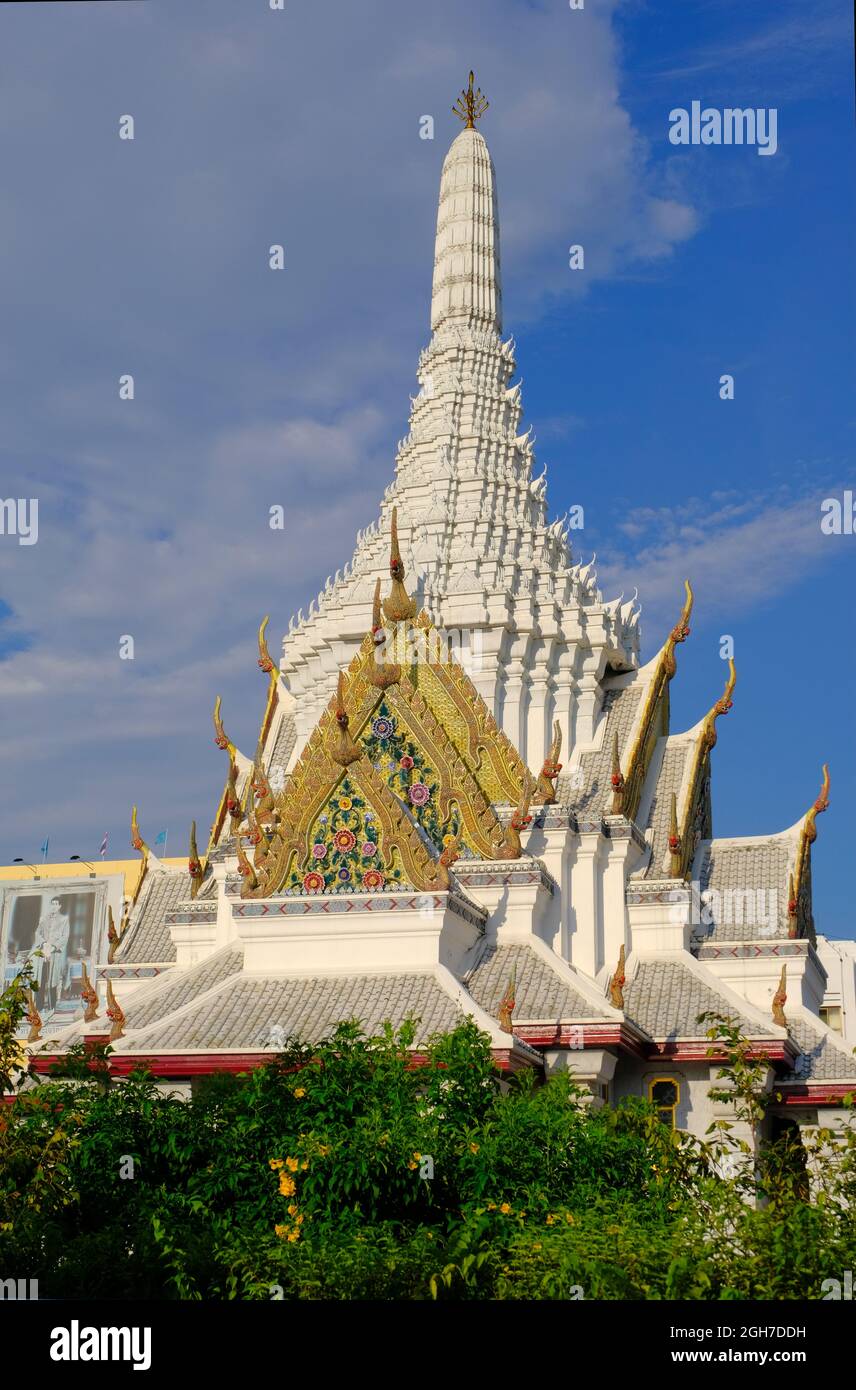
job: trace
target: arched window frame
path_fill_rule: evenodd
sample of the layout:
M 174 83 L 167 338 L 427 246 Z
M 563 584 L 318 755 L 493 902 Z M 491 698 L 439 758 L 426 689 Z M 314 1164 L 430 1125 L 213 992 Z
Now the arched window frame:
M 656 1106 L 660 1119 L 672 1129 L 676 1129 L 676 1111 L 681 1099 L 681 1084 L 678 1077 L 670 1075 L 653 1077 L 648 1083 L 648 1096 L 649 1102 Z M 675 1101 L 670 1105 L 661 1104 L 654 1096 L 654 1087 L 668 1082 L 675 1087 Z

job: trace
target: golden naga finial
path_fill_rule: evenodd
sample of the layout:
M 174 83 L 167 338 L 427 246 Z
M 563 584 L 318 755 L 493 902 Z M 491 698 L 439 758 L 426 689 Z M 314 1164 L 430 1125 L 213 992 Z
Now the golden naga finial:
M 36 1005 L 35 996 L 32 990 L 27 990 L 28 1007 L 25 1017 L 28 1024 L 30 1025 L 26 1042 L 31 1043 L 40 1040 L 42 1025 L 42 1020 Z
M 512 1017 L 516 1002 L 516 964 L 512 969 L 508 984 L 498 1007 L 498 1017 L 500 1029 L 510 1034 L 513 1030 L 512 1023 Z
M 82 977 L 81 998 L 86 1006 L 83 1021 L 89 1023 L 97 1017 L 98 995 L 88 975 L 86 963 L 82 962 Z
M 204 868 L 199 858 L 196 837 L 196 824 L 195 820 L 191 822 L 188 872 L 191 878 L 191 898 L 196 898 L 204 876 Z
M 259 652 L 258 665 L 261 670 L 270 676 L 277 678 L 277 669 L 270 655 L 266 642 L 265 633 L 270 620 L 269 615 L 266 615 L 261 622 L 258 633 L 258 646 Z
M 668 843 L 670 854 L 670 877 L 682 877 L 682 838 L 679 831 L 677 813 L 677 794 L 672 791 L 670 799 L 670 813 Z
M 213 720 L 215 731 L 215 743 L 220 749 L 229 751 L 231 755 L 234 755 L 235 750 L 234 746 L 226 733 L 220 716 L 221 706 L 221 698 L 218 694 L 216 698 L 213 714 Z
M 363 751 L 354 741 L 349 732 L 349 717 L 345 709 L 344 694 L 344 673 L 340 669 L 338 677 L 335 716 L 338 730 L 331 741 L 330 755 L 338 765 L 345 767 L 362 757 Z
M 562 768 L 562 764 L 558 761 L 562 744 L 562 732 L 560 723 L 557 719 L 554 723 L 553 741 L 547 756 L 544 761 L 537 783 L 536 794 L 536 799 L 545 805 L 554 804 L 556 796 L 555 782 Z
M 390 565 L 391 585 L 390 595 L 383 603 L 383 610 L 386 617 L 391 623 L 414 618 L 417 612 L 416 602 L 409 597 L 403 583 L 406 571 L 400 554 L 397 525 L 397 507 L 393 507 L 391 519 Z
M 804 823 L 804 839 L 810 844 L 817 839 L 816 816 L 828 809 L 830 784 L 828 765 L 823 764 L 823 779 L 820 793 L 807 814 Z
M 259 823 L 275 823 L 279 818 L 275 806 L 275 800 L 273 792 L 263 766 L 262 746 L 258 746 L 254 764 L 252 778 L 252 789 L 255 796 L 255 815 Z
M 620 816 L 623 812 L 625 781 L 620 765 L 618 739 L 618 733 L 616 729 L 613 733 L 611 783 L 613 791 L 611 814 Z
M 240 822 L 242 811 L 240 798 L 237 788 L 238 767 L 233 760 L 230 765 L 226 791 L 226 809 L 230 816 L 233 831 Z
M 107 978 L 107 1004 L 106 1015 L 111 1021 L 112 1025 L 109 1037 L 109 1041 L 114 1041 L 124 1036 L 125 1015 L 114 993 L 111 980 Z
M 667 672 L 670 678 L 674 676 L 676 669 L 676 663 L 674 649 L 676 645 L 683 642 L 690 634 L 689 620 L 692 612 L 694 596 L 689 580 L 685 580 L 685 587 L 686 597 L 679 621 L 671 631 L 666 645 L 665 660 Z
M 122 935 L 116 930 L 112 907 L 108 906 L 108 929 L 107 933 L 108 947 L 108 963 L 112 963 Z
M 728 713 L 733 706 L 732 696 L 736 682 L 736 672 L 733 659 L 729 659 L 729 675 L 722 696 L 713 706 L 706 717 L 703 728 L 702 739 L 705 748 L 711 750 L 717 741 L 717 735 L 715 726 L 717 718 Z
M 367 677 L 370 683 L 377 688 L 384 690 L 400 681 L 401 669 L 399 665 L 385 662 L 382 657 L 382 649 L 386 642 L 386 634 L 383 626 L 381 612 L 381 580 L 377 578 L 373 600 L 372 628 L 371 633 L 373 645 L 372 655 L 367 667 Z M 377 659 L 377 654 L 381 656 L 380 662 Z
M 772 999 L 772 1018 L 774 1023 L 781 1027 L 787 1027 L 787 1022 L 784 1011 L 784 1006 L 787 1000 L 786 985 L 786 965 L 782 965 L 779 986 Z
M 237 829 L 234 836 L 236 847 L 236 851 L 238 862 L 238 873 L 245 881 L 245 885 L 254 890 L 258 885 L 258 880 L 253 867 L 246 855 L 241 840 L 241 832 Z
M 481 118 L 489 107 L 489 103 L 479 88 L 474 91 L 474 72 L 470 71 L 469 76 L 468 87 L 462 91 L 460 96 L 452 108 L 453 113 L 465 124 L 465 128 L 474 129 L 477 120 Z
M 623 943 L 620 948 L 617 967 L 609 986 L 609 999 L 613 1007 L 623 1011 L 625 1007 L 624 992 L 624 986 L 626 982 L 625 965 L 625 947 Z
M 524 774 L 521 796 L 506 833 L 502 851 L 504 857 L 513 859 L 521 856 L 521 845 L 520 832 L 531 824 L 532 818 L 529 814 L 530 803 L 536 785 L 535 780 L 527 769 Z
M 146 856 L 150 853 L 149 847 L 143 839 L 140 833 L 137 817 L 137 809 L 136 805 L 132 808 L 131 829 L 131 844 L 134 849 Z
M 788 920 L 788 937 L 795 940 L 799 935 L 799 918 L 798 910 L 799 906 L 793 872 L 789 873 L 787 910 Z

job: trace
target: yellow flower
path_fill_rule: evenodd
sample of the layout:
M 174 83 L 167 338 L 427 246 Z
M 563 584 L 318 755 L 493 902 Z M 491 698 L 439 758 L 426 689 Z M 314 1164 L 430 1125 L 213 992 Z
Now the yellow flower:
M 421 1160 L 421 1153 L 419 1152 L 414 1151 L 413 1156 L 414 1159 L 418 1161 Z
M 286 1158 L 285 1163 L 289 1170 L 292 1173 L 297 1171 L 299 1164 L 299 1160 L 295 1157 L 290 1156 Z
M 511 1208 L 508 1203 L 504 1203 L 500 1205 L 499 1210 L 502 1214 L 508 1214 L 511 1212 Z
M 551 1214 L 546 1217 L 546 1224 L 551 1225 L 555 1223 L 555 1216 Z
M 475 1142 L 471 1142 L 469 1146 L 470 1152 L 474 1154 L 478 1153 L 479 1149 L 479 1145 Z
M 295 1097 L 299 1099 L 304 1097 L 306 1093 L 305 1088 L 297 1087 L 293 1093 Z
M 281 1195 L 288 1196 L 294 1196 L 296 1189 L 294 1181 L 290 1176 L 283 1173 L 280 1177 L 279 1191 Z
M 270 1159 L 269 1162 L 270 1168 L 273 1170 L 277 1170 L 283 1167 L 283 1159 Z
M 443 836 L 442 842 L 444 846 L 448 846 L 454 842 L 456 837 L 451 834 L 446 834 L 448 835 Z
M 303 1214 L 298 1214 L 295 1218 L 296 1225 L 301 1225 L 304 1220 Z
M 301 1171 L 305 1171 L 308 1167 L 308 1160 L 304 1160 L 300 1165 Z
M 282 1224 L 277 1224 L 274 1229 L 277 1237 L 281 1238 L 285 1237 L 287 1231 L 287 1227 Z
M 533 1244 L 533 1250 L 541 1250 L 542 1246 L 540 1242 L 537 1242 Z
M 419 1165 L 414 1161 L 410 1161 L 408 1164 L 408 1169 L 413 1170 L 417 1169 Z
M 496 1204 L 491 1202 L 487 1204 L 487 1210 L 492 1211 L 496 1210 Z
M 352 800 L 347 795 L 339 798 L 339 806 L 341 810 L 350 810 L 352 807 Z
M 296 1204 L 293 1203 L 288 1206 L 287 1210 L 289 1215 L 292 1216 L 296 1215 L 298 1211 L 298 1208 Z
M 289 1233 L 287 1238 L 289 1243 L 296 1242 L 299 1238 L 300 1234 L 299 1231 L 293 1231 Z
M 566 1220 L 567 1224 L 574 1224 L 574 1219 L 572 1213 L 566 1213 Z

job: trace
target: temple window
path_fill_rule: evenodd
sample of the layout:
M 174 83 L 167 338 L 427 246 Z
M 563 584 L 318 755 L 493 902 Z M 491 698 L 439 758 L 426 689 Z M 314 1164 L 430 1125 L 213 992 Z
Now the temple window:
M 676 1128 L 675 1112 L 680 1100 L 680 1084 L 676 1079 L 669 1077 L 649 1081 L 648 1094 L 649 1101 L 656 1106 L 659 1119 L 671 1128 Z

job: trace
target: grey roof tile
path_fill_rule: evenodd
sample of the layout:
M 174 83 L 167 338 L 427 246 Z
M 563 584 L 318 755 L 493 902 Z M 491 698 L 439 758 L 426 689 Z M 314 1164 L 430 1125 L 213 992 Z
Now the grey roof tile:
M 190 880 L 185 870 L 150 870 L 140 900 L 136 906 L 127 936 L 118 949 L 115 958 L 116 963 L 131 964 L 172 961 L 176 960 L 176 952 L 165 917 L 167 912 L 176 909 L 180 903 L 190 898 Z
M 829 1038 L 820 1023 L 816 1029 L 799 1017 L 794 1020 L 788 1019 L 788 1030 L 800 1049 L 801 1055 L 797 1060 L 793 1071 L 783 1078 L 784 1082 L 831 1081 L 853 1080 L 856 1087 L 856 1058 L 842 1045 L 838 1045 Z
M 121 984 L 113 984 L 126 1016 L 126 1031 L 145 1027 L 157 1022 L 242 969 L 243 951 L 239 946 L 219 951 L 197 965 L 169 975 L 167 984 L 152 993 L 150 998 L 148 992 L 136 1004 L 133 994 L 125 1005 L 122 1000 Z
M 661 877 L 665 871 L 664 862 L 668 847 L 669 825 L 672 793 L 678 796 L 684 774 L 687 758 L 692 750 L 691 743 L 668 740 L 659 772 L 645 827 L 652 844 L 652 853 L 650 863 L 645 872 L 646 877 Z
M 704 941 L 723 942 L 788 939 L 787 903 L 790 850 L 788 842 L 781 839 L 766 838 L 742 842 L 709 841 L 702 851 L 699 872 L 699 887 L 702 894 L 711 892 L 706 909 L 712 921 Z
M 176 1019 L 163 1020 L 132 1043 L 135 1052 L 157 1049 L 265 1049 L 270 1029 L 276 1025 L 305 1042 L 317 1042 L 329 1034 L 338 1023 L 357 1018 L 369 1035 L 378 1033 L 386 1021 L 397 1027 L 409 1017 L 419 1018 L 416 1043 L 423 1043 L 432 1033 L 452 1030 L 464 1017 L 458 1005 L 431 974 L 296 978 L 256 978 L 244 975 L 197 1008 Z
M 606 722 L 600 751 L 581 753 L 578 774 L 582 780 L 582 785 L 577 785 L 573 772 L 562 773 L 557 780 L 556 804 L 572 807 L 578 814 L 586 812 L 596 816 L 608 810 L 611 794 L 612 752 L 613 734 L 618 732 L 619 756 L 622 761 L 630 751 L 627 745 L 632 725 L 637 712 L 641 691 L 632 685 L 626 685 L 621 688 L 606 690 L 600 718 Z
M 514 1022 L 541 1020 L 570 1021 L 581 1019 L 609 1018 L 607 1011 L 592 1004 L 573 988 L 528 946 L 521 944 L 502 944 L 487 947 L 464 981 L 466 987 L 477 1003 L 494 1018 L 509 981 L 512 969 L 516 969 Z
M 686 966 L 678 962 L 656 960 L 640 962 L 634 978 L 624 987 L 625 1015 L 655 1039 L 703 1037 L 709 1025 L 697 1021 L 701 1013 L 711 1011 L 738 1018 L 745 1034 L 754 1036 L 763 1035 L 763 1030 L 744 1016 L 736 1012 L 734 1006 L 711 986 L 702 981 Z

